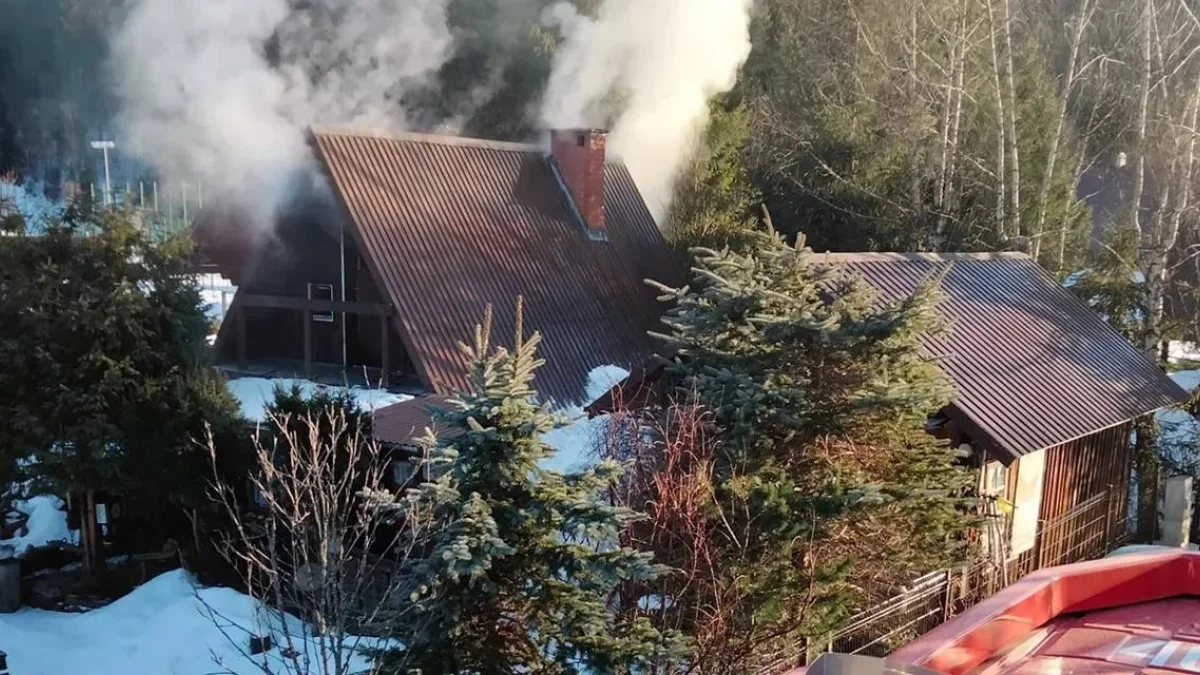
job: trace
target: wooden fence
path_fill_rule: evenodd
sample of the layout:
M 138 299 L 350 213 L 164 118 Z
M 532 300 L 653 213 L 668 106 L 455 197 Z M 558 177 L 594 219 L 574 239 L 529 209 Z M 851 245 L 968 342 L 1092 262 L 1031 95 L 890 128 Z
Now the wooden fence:
M 921 577 L 908 585 L 905 591 L 858 614 L 834 634 L 807 643 L 801 662 L 809 663 L 823 652 L 884 656 L 1031 572 L 1043 568 L 1102 557 L 1124 542 L 1126 533 L 1125 494 L 1119 490 L 1111 490 L 1088 499 L 1062 515 L 1040 523 L 1035 544 L 1032 549 L 1002 563 L 980 561 L 964 567 L 935 572 Z M 761 669 L 763 675 L 778 675 L 797 663 L 777 663 Z

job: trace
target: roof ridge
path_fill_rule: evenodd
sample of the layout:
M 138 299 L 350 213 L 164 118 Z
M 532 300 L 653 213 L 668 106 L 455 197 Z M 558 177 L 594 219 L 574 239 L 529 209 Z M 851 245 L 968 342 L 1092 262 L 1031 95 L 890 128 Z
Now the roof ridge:
M 522 143 L 507 141 L 500 141 L 442 134 L 390 131 L 378 129 L 317 125 L 312 125 L 309 131 L 315 136 L 343 136 L 415 142 L 453 146 L 470 147 L 507 151 L 543 153 L 543 148 L 533 143 Z
M 953 252 L 939 253 L 917 252 L 822 252 L 816 254 L 827 261 L 842 263 L 866 262 L 913 261 L 946 262 L 962 260 L 1033 260 L 1029 255 L 1021 252 Z

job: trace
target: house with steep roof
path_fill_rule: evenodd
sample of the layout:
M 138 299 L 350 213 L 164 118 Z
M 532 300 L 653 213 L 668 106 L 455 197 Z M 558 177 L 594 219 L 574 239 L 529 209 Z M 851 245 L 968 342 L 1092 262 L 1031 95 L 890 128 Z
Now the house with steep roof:
M 1069 551 L 1121 539 L 1127 518 L 1127 494 L 1133 459 L 1131 434 L 1136 421 L 1161 409 L 1185 402 L 1189 395 L 1106 324 L 1103 319 L 1024 254 L 818 253 L 818 261 L 843 268 L 865 281 L 882 302 L 896 301 L 912 293 L 923 281 L 941 273 L 944 298 L 938 308 L 947 330 L 922 337 L 924 351 L 940 366 L 956 392 L 952 403 L 940 411 L 931 411 L 929 431 L 962 448 L 979 470 L 979 492 L 992 496 L 1009 516 L 1000 537 L 1008 554 L 1026 557 L 1034 567 L 1051 563 Z M 661 366 L 636 373 L 589 408 L 594 415 L 622 405 L 636 407 L 661 398 Z
M 502 343 L 513 339 L 516 297 L 523 297 L 525 330 L 542 332 L 541 356 L 547 360 L 533 383 L 541 396 L 560 405 L 583 405 L 590 371 L 607 365 L 630 367 L 649 358 L 653 351 L 646 332 L 659 322 L 663 309 L 644 279 L 675 276 L 676 262 L 625 165 L 606 155 L 606 133 L 591 129 L 551 131 L 549 147 L 420 134 L 380 134 L 313 128 L 310 142 L 333 194 L 332 208 L 301 208 L 278 220 L 270 237 L 259 237 L 249 251 L 246 238 L 221 233 L 246 231 L 218 213 L 197 226 L 201 249 L 211 260 L 238 268 L 225 274 L 239 285 L 214 343 L 219 364 L 235 376 L 302 377 L 339 384 L 361 378 L 419 396 L 407 409 L 423 411 L 424 398 L 449 395 L 468 387 L 468 363 L 457 344 L 469 340 L 489 305 L 494 311 L 492 338 Z

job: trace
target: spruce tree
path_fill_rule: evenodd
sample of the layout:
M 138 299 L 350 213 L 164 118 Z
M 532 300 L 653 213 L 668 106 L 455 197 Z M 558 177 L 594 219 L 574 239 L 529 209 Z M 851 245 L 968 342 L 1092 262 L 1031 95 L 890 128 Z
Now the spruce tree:
M 437 415 L 446 432 L 441 439 L 427 438 L 434 480 L 402 500 L 399 508 L 431 508 L 443 526 L 426 557 L 418 561 L 413 599 L 423 606 L 420 633 L 404 635 L 407 648 L 394 659 L 426 675 L 461 673 L 523 673 L 556 674 L 634 672 L 679 649 L 678 638 L 655 630 L 645 618 L 618 622 L 610 608 L 621 583 L 655 578 L 667 571 L 652 562 L 650 555 L 618 544 L 619 533 L 638 516 L 631 510 L 606 504 L 600 495 L 619 475 L 623 467 L 608 460 L 579 473 L 563 474 L 539 467 L 554 451 L 541 437 L 567 422 L 538 400 L 531 385 L 535 372 L 544 362 L 535 355 L 541 335 L 523 336 L 519 301 L 514 349 L 490 346 L 490 308 L 471 345 L 460 345 L 472 363 L 470 391 L 462 393 Z
M 666 368 L 676 401 L 689 401 L 710 413 L 719 448 L 712 456 L 709 536 L 721 566 L 707 588 L 719 589 L 726 597 L 706 597 L 693 588 L 665 589 L 675 606 L 665 617 L 708 639 L 707 669 L 713 672 L 753 671 L 752 655 L 795 655 L 803 637 L 818 637 L 835 629 L 865 598 L 860 590 L 865 582 L 905 583 L 918 573 L 947 565 L 962 556 L 968 476 L 954 450 L 925 432 L 926 420 L 950 401 L 952 390 L 939 369 L 921 350 L 920 336 L 937 330 L 938 278 L 931 278 L 908 297 L 887 304 L 850 272 L 824 262 L 801 243 L 791 247 L 775 232 L 758 232 L 747 253 L 696 248 L 693 284 L 683 288 L 658 287 L 675 306 L 665 320 L 668 330 L 660 336 L 673 356 Z M 683 568 L 689 563 L 656 550 L 666 564 Z M 708 619 L 719 605 L 724 613 L 718 630 Z
M 223 439 L 240 435 L 237 407 L 220 376 L 207 365 L 206 320 L 198 289 L 188 268 L 188 243 L 180 238 L 155 245 L 137 225 L 133 213 L 118 211 L 91 212 L 85 205 L 75 205 L 45 233 L 0 237 L 0 372 L 0 448 L 9 467 L 16 459 L 35 458 L 28 468 L 40 489 L 64 496 L 100 492 L 123 497 L 126 533 L 147 539 L 169 535 L 168 515 L 178 515 L 183 535 L 192 531 L 181 512 L 207 508 L 206 485 L 196 477 L 205 475 L 210 460 L 198 442 L 208 425 Z

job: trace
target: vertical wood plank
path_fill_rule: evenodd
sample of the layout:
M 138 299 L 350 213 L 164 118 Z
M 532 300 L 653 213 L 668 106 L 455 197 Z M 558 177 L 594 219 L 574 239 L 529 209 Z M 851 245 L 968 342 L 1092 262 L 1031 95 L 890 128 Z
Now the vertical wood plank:
M 240 306 L 234 316 L 237 330 L 237 356 L 239 369 L 244 371 L 247 367 L 247 325 L 246 309 Z
M 381 329 L 380 335 L 381 339 L 381 369 L 382 373 L 381 378 L 383 388 L 390 387 L 390 359 L 389 330 L 390 317 L 386 316 L 380 316 L 379 318 Z
M 304 366 L 306 378 L 312 378 L 312 311 L 306 308 L 303 313 L 304 331 Z

